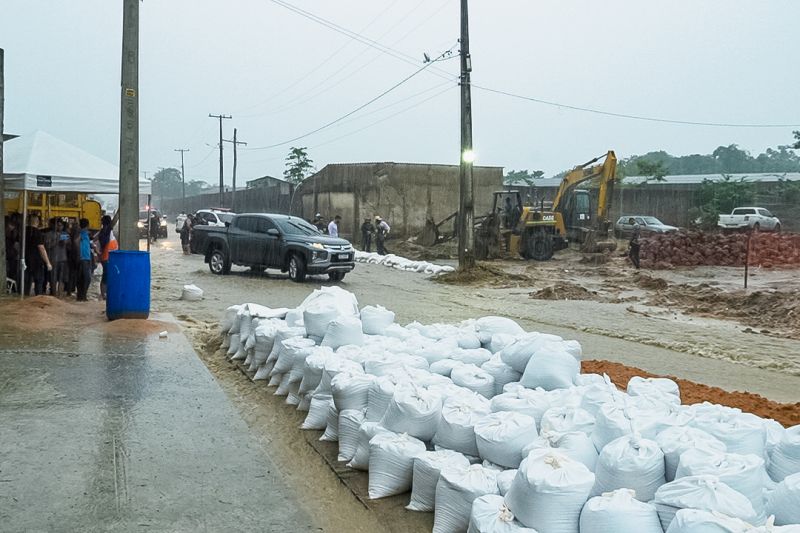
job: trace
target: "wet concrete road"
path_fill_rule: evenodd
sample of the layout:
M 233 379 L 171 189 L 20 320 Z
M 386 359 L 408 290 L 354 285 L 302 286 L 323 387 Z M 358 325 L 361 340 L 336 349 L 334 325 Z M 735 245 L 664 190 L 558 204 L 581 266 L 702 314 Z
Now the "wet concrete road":
M 6 333 L 0 341 L 0 531 L 315 531 L 307 514 L 283 485 L 281 476 L 183 335 L 171 332 L 168 340 L 145 334 L 122 337 L 88 329 L 68 339 L 60 332 L 57 340 L 44 335 L 32 340 Z

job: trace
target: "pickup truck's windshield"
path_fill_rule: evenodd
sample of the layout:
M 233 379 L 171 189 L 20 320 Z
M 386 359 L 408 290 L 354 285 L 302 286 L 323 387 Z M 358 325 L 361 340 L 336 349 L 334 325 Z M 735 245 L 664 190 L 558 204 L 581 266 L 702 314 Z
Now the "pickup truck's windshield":
M 299 218 L 295 218 L 291 219 L 278 219 L 274 221 L 283 233 L 291 235 L 301 235 L 314 236 L 320 234 L 319 230 L 315 227 L 307 222 Z

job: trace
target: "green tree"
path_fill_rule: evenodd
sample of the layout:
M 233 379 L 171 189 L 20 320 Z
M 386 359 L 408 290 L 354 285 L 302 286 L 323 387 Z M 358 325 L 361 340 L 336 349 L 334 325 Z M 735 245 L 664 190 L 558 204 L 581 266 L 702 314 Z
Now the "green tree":
M 793 134 L 795 138 L 795 143 L 791 146 L 795 149 L 800 149 L 800 131 L 794 131 Z
M 653 162 L 645 160 L 638 160 L 636 164 L 637 166 L 639 175 L 645 177 L 645 181 L 642 183 L 646 183 L 652 180 L 658 182 L 664 181 L 667 174 L 667 170 L 664 163 L 660 161 Z
M 540 170 L 530 172 L 527 170 L 509 170 L 504 178 L 504 183 L 508 185 L 515 184 L 522 182 L 529 186 L 533 186 L 535 180 L 544 178 L 544 172 Z
M 286 180 L 295 185 L 297 185 L 304 181 L 309 175 L 310 171 L 313 167 L 313 160 L 309 159 L 307 152 L 307 147 L 292 147 L 286 159 L 286 169 L 283 174 Z
M 734 179 L 729 175 L 723 175 L 723 180 L 716 180 L 704 179 L 696 195 L 697 206 L 690 210 L 691 216 L 697 221 L 697 225 L 703 229 L 712 229 L 717 226 L 719 214 L 729 213 L 736 207 L 753 203 L 755 195 L 755 190 L 753 182 L 746 181 L 745 177 Z
M 182 182 L 180 170 L 175 168 L 163 168 L 156 172 L 151 182 L 153 196 L 157 196 L 163 198 L 176 198 L 182 196 Z

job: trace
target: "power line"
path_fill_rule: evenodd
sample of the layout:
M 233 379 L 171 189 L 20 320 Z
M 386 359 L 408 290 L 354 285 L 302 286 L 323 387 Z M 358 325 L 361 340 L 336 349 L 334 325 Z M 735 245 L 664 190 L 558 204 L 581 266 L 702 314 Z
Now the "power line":
M 800 124 L 768 124 L 728 123 L 708 122 L 679 120 L 619 113 L 549 101 L 533 97 L 525 96 L 486 87 L 472 83 L 472 87 L 488 92 L 511 97 L 550 106 L 578 111 L 634 120 L 683 125 L 717 127 L 746 128 L 783 128 L 800 127 Z
M 427 69 L 437 61 L 449 55 L 454 47 L 451 47 L 451 49 L 446 51 L 434 60 L 424 64 L 423 66 L 388 89 L 347 113 L 305 134 L 277 143 L 265 146 L 252 148 L 249 150 L 262 150 L 276 147 L 288 144 L 314 134 L 327 128 L 349 117 L 385 96 L 417 75 Z

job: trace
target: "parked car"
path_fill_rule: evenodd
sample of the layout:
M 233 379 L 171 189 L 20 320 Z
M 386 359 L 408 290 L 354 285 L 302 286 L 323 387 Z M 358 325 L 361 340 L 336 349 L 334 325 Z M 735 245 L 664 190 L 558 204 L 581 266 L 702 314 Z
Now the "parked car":
M 758 207 L 739 207 L 734 209 L 730 215 L 719 215 L 718 226 L 724 230 L 741 230 L 751 228 L 756 231 L 772 231 L 779 232 L 781 228 L 780 220 L 776 217 L 767 209 Z
M 626 215 L 619 218 L 615 224 L 614 229 L 615 235 L 620 238 L 629 237 L 632 233 L 637 224 L 642 234 L 651 233 L 670 233 L 679 231 L 677 227 L 665 224 L 655 217 L 650 216 L 632 215 Z
M 167 220 L 158 209 L 149 208 L 151 209 L 140 210 L 137 225 L 139 235 L 139 239 L 148 237 L 149 225 L 150 220 L 154 214 L 158 217 L 159 225 L 156 236 L 159 238 L 167 238 L 168 235 Z
M 347 240 L 323 235 L 318 229 L 301 218 L 284 215 L 264 214 L 239 214 L 234 216 L 227 226 L 198 225 L 193 228 L 192 252 L 203 255 L 212 274 L 223 275 L 229 273 L 232 265 L 246 266 L 255 270 L 276 269 L 289 274 L 290 280 L 302 282 L 308 274 L 327 274 L 332 281 L 339 281 L 355 268 L 353 247 Z
M 198 225 L 206 225 L 220 227 L 225 227 L 226 223 L 231 221 L 236 214 L 228 211 L 213 209 L 201 209 L 196 212 L 195 215 Z

